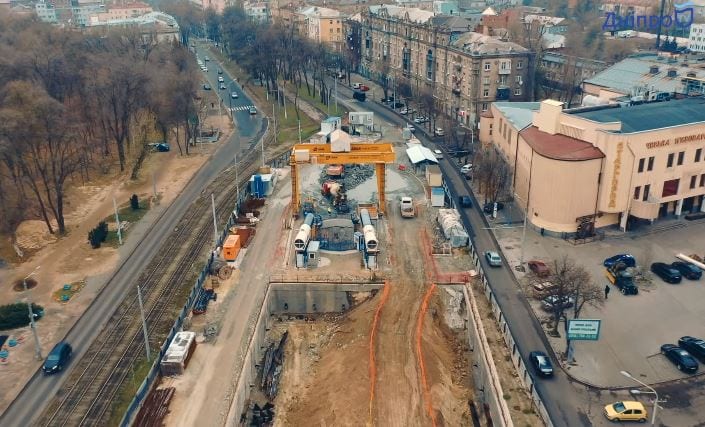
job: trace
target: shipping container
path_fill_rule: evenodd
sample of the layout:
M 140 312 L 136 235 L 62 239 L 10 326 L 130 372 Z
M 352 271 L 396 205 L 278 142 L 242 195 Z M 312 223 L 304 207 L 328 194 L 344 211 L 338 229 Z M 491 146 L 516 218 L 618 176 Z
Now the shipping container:
M 427 165 L 425 170 L 427 183 L 430 187 L 442 187 L 442 174 L 439 166 L 435 165 Z
M 160 366 L 162 376 L 178 375 L 182 375 L 196 346 L 195 333 L 190 331 L 183 331 L 175 334 L 174 338 L 167 349 L 164 356 L 161 361 Z
M 436 207 L 443 207 L 445 203 L 445 193 L 443 187 L 431 187 L 431 206 Z
M 241 247 L 240 242 L 240 236 L 231 234 L 226 239 L 223 245 L 223 259 L 227 261 L 235 261 L 239 253 Z

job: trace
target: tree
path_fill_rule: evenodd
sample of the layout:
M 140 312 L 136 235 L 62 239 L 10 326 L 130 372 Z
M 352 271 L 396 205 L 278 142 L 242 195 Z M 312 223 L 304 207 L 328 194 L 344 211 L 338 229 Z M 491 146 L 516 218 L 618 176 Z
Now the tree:
M 497 201 L 502 192 L 506 190 L 509 179 L 509 168 L 506 162 L 498 152 L 493 147 L 484 147 L 475 154 L 473 165 L 473 179 L 478 182 L 480 192 L 484 197 L 486 201 Z
M 603 289 L 594 282 L 585 268 L 577 264 L 567 256 L 554 260 L 551 264 L 551 272 L 548 279 L 552 285 L 544 295 L 544 298 L 550 298 L 553 302 L 549 309 L 552 319 L 552 328 L 551 332 L 554 336 L 558 336 L 558 328 L 560 321 L 568 319 L 567 311 L 571 313 L 573 318 L 578 318 L 586 305 L 599 306 L 604 302 Z
M 130 203 L 131 207 L 132 210 L 136 210 L 140 209 L 139 204 L 139 200 L 137 195 L 135 194 L 133 194 L 130 199 Z

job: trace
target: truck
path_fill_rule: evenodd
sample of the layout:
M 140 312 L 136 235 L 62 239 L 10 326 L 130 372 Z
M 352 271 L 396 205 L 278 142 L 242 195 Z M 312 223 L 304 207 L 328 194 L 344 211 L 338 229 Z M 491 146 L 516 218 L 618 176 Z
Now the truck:
M 401 199 L 400 206 L 401 216 L 406 218 L 407 217 L 415 217 L 415 208 L 413 203 L 413 199 L 410 197 L 402 197 Z
M 638 294 L 638 288 L 634 282 L 634 275 L 624 262 L 618 262 L 606 268 L 606 275 L 609 281 L 619 289 L 622 294 L 627 295 L 634 295 Z

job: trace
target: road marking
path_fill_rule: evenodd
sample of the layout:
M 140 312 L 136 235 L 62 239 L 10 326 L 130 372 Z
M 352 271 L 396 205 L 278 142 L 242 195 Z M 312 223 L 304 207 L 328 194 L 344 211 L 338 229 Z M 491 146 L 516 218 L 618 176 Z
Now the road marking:
M 230 111 L 244 111 L 248 110 L 253 107 L 255 107 L 252 105 L 248 105 L 244 106 L 240 106 L 234 107 L 229 108 Z

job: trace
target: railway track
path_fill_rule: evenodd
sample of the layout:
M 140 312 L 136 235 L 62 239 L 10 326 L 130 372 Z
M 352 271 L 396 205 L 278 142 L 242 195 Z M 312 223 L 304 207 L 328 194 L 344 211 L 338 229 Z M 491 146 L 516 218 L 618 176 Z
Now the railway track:
M 70 377 L 40 418 L 38 424 L 45 426 L 82 426 L 107 425 L 110 418 L 115 397 L 137 361 L 145 358 L 143 333 L 135 288 L 127 294 L 100 334 L 74 369 Z M 177 227 L 165 242 L 138 280 L 141 289 L 153 357 L 157 357 L 164 340 L 173 324 L 175 311 L 181 308 L 185 301 L 177 300 L 184 289 L 189 289 L 193 282 L 189 274 L 195 262 L 201 262 L 213 235 L 210 207 L 210 193 L 216 194 L 216 216 L 222 225 L 231 214 L 235 204 L 236 192 L 233 185 L 235 174 L 234 168 L 229 168 L 202 192 L 200 197 L 191 205 L 179 222 Z M 246 181 L 257 169 L 260 156 L 256 150 L 251 150 L 238 164 L 240 184 Z

